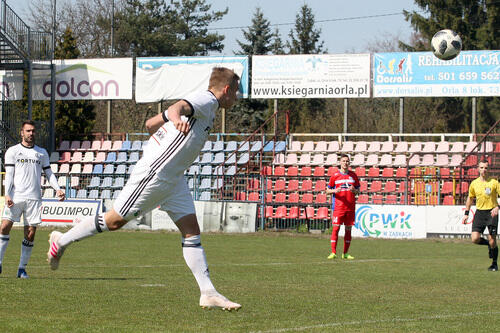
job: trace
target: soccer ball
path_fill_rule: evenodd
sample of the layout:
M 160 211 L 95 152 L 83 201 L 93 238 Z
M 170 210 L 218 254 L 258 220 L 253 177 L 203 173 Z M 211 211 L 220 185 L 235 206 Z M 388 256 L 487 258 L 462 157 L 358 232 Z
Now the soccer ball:
M 457 33 L 453 31 L 448 29 L 443 30 L 439 31 L 432 37 L 431 44 L 432 51 L 434 55 L 438 58 L 442 60 L 450 60 L 456 57 L 460 53 L 462 46 L 462 41 L 460 37 Z

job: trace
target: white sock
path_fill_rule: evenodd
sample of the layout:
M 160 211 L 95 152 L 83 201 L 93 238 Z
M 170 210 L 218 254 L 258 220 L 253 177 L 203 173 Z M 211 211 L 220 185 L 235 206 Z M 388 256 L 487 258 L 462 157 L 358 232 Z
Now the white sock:
M 72 228 L 61 236 L 58 241 L 58 245 L 63 248 L 76 241 L 78 241 L 102 232 L 108 230 L 107 226 L 104 220 L 104 214 L 100 214 L 95 216 L 90 216 L 86 218 Z
M 9 242 L 10 236 L 11 235 L 4 235 L 0 234 L 0 265 L 2 264 L 5 253 Z
M 24 239 L 22 243 L 20 260 L 19 264 L 19 268 L 25 269 L 31 256 L 32 251 L 34 243 Z
M 199 286 L 201 294 L 205 294 L 216 293 L 215 287 L 213 285 L 210 279 L 209 272 L 203 247 L 201 246 L 200 235 L 190 237 L 186 238 L 182 238 L 183 254 L 186 263 L 191 270 Z

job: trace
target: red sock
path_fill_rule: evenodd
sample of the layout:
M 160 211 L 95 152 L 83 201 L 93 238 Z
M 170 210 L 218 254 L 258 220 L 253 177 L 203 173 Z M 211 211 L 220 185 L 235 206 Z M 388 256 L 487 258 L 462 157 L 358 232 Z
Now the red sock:
M 348 253 L 349 247 L 350 247 L 351 239 L 351 228 L 347 229 L 346 227 L 345 231 L 344 242 L 344 249 L 343 254 Z
M 331 241 L 331 245 L 332 253 L 336 253 L 336 248 L 338 236 L 339 231 L 340 227 L 338 226 L 333 226 L 332 230 Z

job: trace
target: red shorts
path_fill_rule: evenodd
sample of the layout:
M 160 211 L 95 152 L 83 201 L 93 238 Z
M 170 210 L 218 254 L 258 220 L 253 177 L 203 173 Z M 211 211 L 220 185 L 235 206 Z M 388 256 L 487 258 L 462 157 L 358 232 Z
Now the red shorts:
M 355 223 L 355 212 L 353 211 L 349 211 L 347 212 L 333 212 L 332 217 L 332 225 L 338 225 L 353 226 Z

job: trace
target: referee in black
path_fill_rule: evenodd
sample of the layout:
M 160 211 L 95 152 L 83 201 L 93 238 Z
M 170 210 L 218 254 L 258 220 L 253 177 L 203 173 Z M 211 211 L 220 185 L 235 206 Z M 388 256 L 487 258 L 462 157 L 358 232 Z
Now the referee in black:
M 497 259 L 498 257 L 498 249 L 496 241 L 498 226 L 498 214 L 499 210 L 498 201 L 498 196 L 500 192 L 500 186 L 498 180 L 488 177 L 488 162 L 485 160 L 481 160 L 478 165 L 479 177 L 472 181 L 469 188 L 469 193 L 467 198 L 463 220 L 464 225 L 467 222 L 470 209 L 474 198 L 476 198 L 476 212 L 473 220 L 471 238 L 473 243 L 481 245 L 488 245 L 489 251 L 489 256 L 492 260 L 492 265 L 487 269 L 490 271 L 498 271 Z M 487 240 L 481 236 L 487 226 L 489 234 Z

